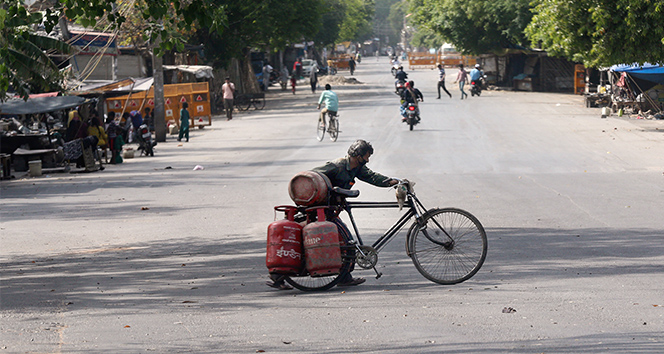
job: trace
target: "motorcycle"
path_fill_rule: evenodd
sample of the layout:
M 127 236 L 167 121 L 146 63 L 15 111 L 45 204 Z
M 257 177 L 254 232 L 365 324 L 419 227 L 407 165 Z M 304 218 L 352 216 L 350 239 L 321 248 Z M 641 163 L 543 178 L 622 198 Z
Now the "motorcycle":
M 480 96 L 482 91 L 485 86 L 486 79 L 486 75 L 482 75 L 478 80 L 472 80 L 471 83 L 471 87 L 470 92 L 471 90 L 471 95 L 473 96 L 477 95 L 478 97 Z
M 405 80 L 397 80 L 395 83 L 395 92 L 397 95 L 401 97 L 402 96 L 405 89 Z
M 394 77 L 396 74 L 399 70 L 400 64 L 393 64 L 391 69 L 391 73 Z
M 405 111 L 405 118 L 402 120 L 409 125 L 409 130 L 413 130 L 414 125 L 417 125 L 420 121 L 419 109 L 417 105 L 413 103 L 409 103 L 406 108 Z
M 138 149 L 141 151 L 141 155 L 145 153 L 145 156 L 154 156 L 154 148 L 157 144 L 157 142 L 152 140 L 151 133 L 147 124 L 142 124 L 139 128 L 136 134 L 137 142 L 138 140 L 139 145 Z

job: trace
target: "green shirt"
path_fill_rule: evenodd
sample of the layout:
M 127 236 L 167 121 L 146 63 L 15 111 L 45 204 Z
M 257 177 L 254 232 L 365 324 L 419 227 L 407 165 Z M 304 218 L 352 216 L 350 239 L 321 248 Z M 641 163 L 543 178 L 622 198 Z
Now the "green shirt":
M 180 112 L 180 126 L 183 128 L 188 128 L 190 124 L 190 116 L 188 110 L 187 110 L 183 108 Z
M 354 169 L 350 170 L 350 159 L 348 156 L 343 158 L 339 158 L 332 161 L 328 161 L 325 165 L 314 168 L 313 171 L 325 174 L 330 180 L 334 188 L 335 187 L 339 187 L 350 190 L 355 183 L 355 177 L 365 182 L 380 187 L 389 187 L 391 178 L 375 172 L 364 165 L 359 166 Z

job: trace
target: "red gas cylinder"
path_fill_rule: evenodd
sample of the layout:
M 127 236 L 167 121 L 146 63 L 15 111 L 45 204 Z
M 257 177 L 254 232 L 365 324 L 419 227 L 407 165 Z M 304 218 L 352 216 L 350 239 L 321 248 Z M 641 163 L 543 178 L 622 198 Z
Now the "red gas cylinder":
M 340 245 L 340 239 L 336 223 L 326 221 L 325 214 L 326 206 L 307 209 L 308 211 L 315 210 L 317 214 L 318 221 L 307 224 L 303 230 L 303 239 L 305 258 L 305 266 L 309 273 L 312 277 L 338 274 L 342 264 Z
M 297 274 L 301 272 L 303 264 L 302 239 L 302 226 L 294 221 L 294 216 L 297 212 L 297 208 L 292 206 L 277 206 L 274 210 L 285 212 L 285 219 L 279 220 L 272 223 L 268 226 L 267 241 L 266 265 L 270 273 L 287 274 Z
M 289 194 L 291 198 L 297 205 L 306 206 L 310 206 L 323 205 L 327 203 L 329 196 L 329 191 L 332 187 L 331 183 L 328 177 L 321 173 L 313 171 L 304 171 L 297 174 L 290 180 L 288 188 Z

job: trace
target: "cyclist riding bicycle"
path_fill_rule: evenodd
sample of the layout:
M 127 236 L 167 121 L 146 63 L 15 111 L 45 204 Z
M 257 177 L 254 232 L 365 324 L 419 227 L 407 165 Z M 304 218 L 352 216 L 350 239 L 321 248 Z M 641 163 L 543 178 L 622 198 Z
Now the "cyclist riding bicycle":
M 369 169 L 366 165 L 374 151 L 372 145 L 368 142 L 364 140 L 357 140 L 349 147 L 347 156 L 329 161 L 324 165 L 313 169 L 313 171 L 321 173 L 328 177 L 333 187 L 339 187 L 345 189 L 351 189 L 355 183 L 355 178 L 378 187 L 389 187 L 398 183 L 397 179 L 385 176 Z M 293 289 L 284 283 L 284 276 L 276 274 L 270 274 L 271 281 L 266 285 L 283 290 Z M 341 279 L 337 286 L 352 286 L 361 284 L 365 282 L 365 278 L 353 278 L 350 273 L 353 269 L 352 266 L 345 278 Z M 334 222 L 340 230 L 338 232 L 350 235 L 350 231 L 340 218 L 337 217 L 329 221 Z
M 336 94 L 331 89 L 331 85 L 327 84 L 325 86 L 325 91 L 321 93 L 321 95 L 318 101 L 318 105 L 317 109 L 321 109 L 321 104 L 324 103 L 325 107 L 321 110 L 320 115 L 320 119 L 323 120 L 327 112 L 330 112 L 335 115 L 338 111 L 338 98 Z

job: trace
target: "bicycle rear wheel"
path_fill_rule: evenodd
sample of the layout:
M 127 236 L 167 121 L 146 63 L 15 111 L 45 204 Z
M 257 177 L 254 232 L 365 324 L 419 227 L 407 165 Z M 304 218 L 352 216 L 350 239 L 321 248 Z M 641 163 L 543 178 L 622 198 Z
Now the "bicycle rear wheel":
M 240 111 L 245 111 L 249 108 L 246 104 L 250 103 L 250 99 L 247 96 L 243 95 L 239 95 L 235 98 L 234 102 L 234 106 Z
M 338 119 L 334 117 L 330 117 L 329 124 L 329 134 L 330 138 L 333 142 L 337 140 L 339 131 L 339 123 Z
M 454 208 L 428 210 L 422 218 L 422 226 L 414 225 L 409 234 L 409 253 L 415 266 L 423 276 L 433 282 L 446 285 L 459 283 L 469 279 L 477 273 L 485 261 L 487 250 L 487 237 L 482 225 L 473 215 L 466 211 Z
M 352 270 L 355 258 L 354 246 L 348 245 L 349 236 L 339 227 L 340 236 L 344 241 L 345 246 L 341 246 L 342 265 L 338 274 L 334 275 L 319 277 L 312 277 L 307 274 L 300 276 L 286 276 L 284 280 L 294 287 L 302 291 L 321 291 L 329 289 L 338 284 L 340 280 L 347 276 L 348 272 Z
M 318 121 L 317 128 L 317 137 L 318 141 L 322 141 L 324 137 L 326 126 L 325 122 L 325 118 L 324 116 L 320 116 Z

